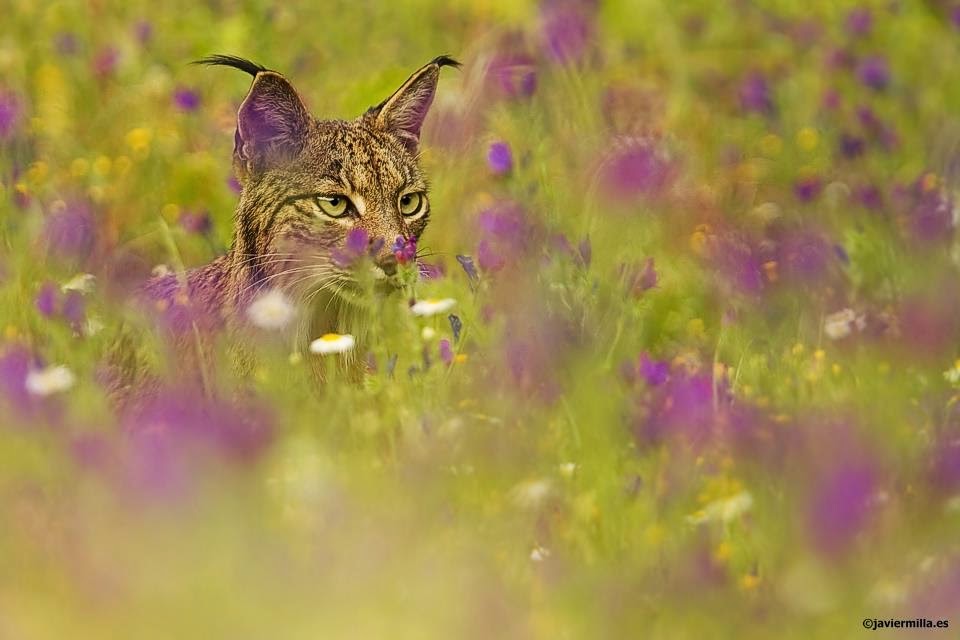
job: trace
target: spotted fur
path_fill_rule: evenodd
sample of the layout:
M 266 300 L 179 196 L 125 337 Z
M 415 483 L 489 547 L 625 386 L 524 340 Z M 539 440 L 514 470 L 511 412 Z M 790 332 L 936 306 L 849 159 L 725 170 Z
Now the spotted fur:
M 250 61 L 230 56 L 212 56 L 197 63 L 233 67 L 253 75 L 253 82 L 238 111 L 233 166 L 243 188 L 236 211 L 232 244 L 228 254 L 186 275 L 186 293 L 193 305 L 227 324 L 258 290 L 279 286 L 300 302 L 319 292 L 335 293 L 348 276 L 332 257 L 352 228 L 366 230 L 372 247 L 378 247 L 375 261 L 388 281 L 396 266 L 392 248 L 397 239 L 419 239 L 429 221 L 428 183 L 419 163 L 419 141 L 421 126 L 434 97 L 441 67 L 460 65 L 448 56 L 440 56 L 416 71 L 390 96 L 354 120 L 323 120 L 311 116 L 293 85 L 282 75 Z M 321 201 L 332 195 L 349 198 L 349 212 L 338 218 L 325 214 Z M 166 298 L 182 288 L 172 275 L 150 284 L 155 297 Z M 422 194 L 422 209 L 415 215 L 403 216 L 399 203 L 404 194 Z

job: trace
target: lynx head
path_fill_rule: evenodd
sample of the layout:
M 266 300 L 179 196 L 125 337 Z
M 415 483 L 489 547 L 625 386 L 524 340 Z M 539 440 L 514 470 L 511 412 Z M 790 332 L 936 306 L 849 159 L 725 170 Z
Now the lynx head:
M 242 59 L 228 56 L 215 56 L 198 61 L 203 64 L 234 66 L 249 73 L 255 78 L 238 112 L 233 161 L 235 172 L 243 187 L 236 220 L 232 256 L 249 281 L 266 278 L 291 264 L 283 258 L 295 255 L 298 262 L 311 261 L 319 274 L 337 270 L 330 254 L 344 245 L 348 235 L 368 239 L 380 276 L 391 276 L 397 268 L 392 248 L 397 239 L 418 239 L 427 225 L 430 211 L 427 182 L 418 162 L 420 130 L 435 95 L 440 67 L 459 64 L 447 56 L 438 57 L 412 74 L 393 94 L 352 121 L 324 120 L 311 117 L 293 85 L 281 74 Z

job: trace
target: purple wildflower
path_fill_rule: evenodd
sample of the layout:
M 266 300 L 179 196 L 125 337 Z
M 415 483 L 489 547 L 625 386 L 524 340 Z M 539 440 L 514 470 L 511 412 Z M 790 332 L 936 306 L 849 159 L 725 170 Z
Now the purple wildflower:
M 641 353 L 637 367 L 638 373 L 648 386 L 658 386 L 666 382 L 669 375 L 670 367 L 668 361 L 662 361 L 652 360 L 647 353 Z
M 416 240 L 412 238 L 405 238 L 398 235 L 392 247 L 393 253 L 399 264 L 404 265 L 414 260 L 417 252 Z
M 273 417 L 260 405 L 246 401 L 240 405 L 206 398 L 195 389 L 165 389 L 124 417 L 123 422 L 130 448 L 127 460 L 133 486 L 152 494 L 166 495 L 182 492 L 194 473 L 196 464 L 205 456 L 214 455 L 235 463 L 253 462 L 258 459 L 270 444 L 273 432 Z
M 628 200 L 640 197 L 654 197 L 663 193 L 673 180 L 675 172 L 674 167 L 664 152 L 652 143 L 645 141 L 632 141 L 613 153 L 604 164 L 603 177 L 609 192 L 619 199 Z
M 773 113 L 775 109 L 769 84 L 765 76 L 757 70 L 747 75 L 740 85 L 739 96 L 741 106 L 744 111 L 769 115 Z
M 51 282 L 48 282 L 43 285 L 35 298 L 34 304 L 37 310 L 44 316 L 49 318 L 56 314 L 58 305 L 58 290 L 55 284 Z
M 765 280 L 762 265 L 764 261 L 758 251 L 752 247 L 748 240 L 737 233 L 727 233 L 708 238 L 708 257 L 723 278 L 741 292 L 753 294 L 759 293 L 764 287 Z
M 506 263 L 505 258 L 494 248 L 492 243 L 488 240 L 484 239 L 479 242 L 477 248 L 477 261 L 481 269 L 487 272 L 493 272 L 498 271 L 504 267 Z
M 712 434 L 717 422 L 714 410 L 714 386 L 712 376 L 701 374 L 673 377 L 660 383 L 661 370 L 658 366 L 649 371 L 654 380 L 659 383 L 651 405 L 647 409 L 646 414 L 635 426 L 635 435 L 643 444 L 654 444 L 669 438 L 681 438 L 692 444 L 699 444 Z
M 141 19 L 134 25 L 134 34 L 137 40 L 142 46 L 149 43 L 153 36 L 153 25 L 147 19 Z
M 805 281 L 815 281 L 821 279 L 827 272 L 833 258 L 833 253 L 829 243 L 820 235 L 814 232 L 802 231 L 788 234 L 778 248 L 777 262 L 782 266 L 784 274 L 796 280 Z
M 655 266 L 654 258 L 649 257 L 641 265 L 637 263 L 628 265 L 624 264 L 620 266 L 620 275 L 624 279 L 627 292 L 635 298 L 639 298 L 647 291 L 657 286 L 658 276 Z
M 877 210 L 883 206 L 883 195 L 880 189 L 873 185 L 868 184 L 857 189 L 855 196 L 857 201 L 865 208 L 873 210 Z
M 802 202 L 809 202 L 818 197 L 822 190 L 823 186 L 822 182 L 818 176 L 808 176 L 797 180 L 794 185 L 794 193 L 797 199 Z
M 472 257 L 464 255 L 457 255 L 456 258 L 458 262 L 467 275 L 472 287 L 479 279 L 479 275 L 477 271 Z
M 494 142 L 489 147 L 487 155 L 487 162 L 490 169 L 494 175 L 501 176 L 511 172 L 513 165 L 513 159 L 510 147 L 506 142 Z
M 196 110 L 200 106 L 201 100 L 199 95 L 196 91 L 183 87 L 179 87 L 174 93 L 173 100 L 178 109 L 182 111 L 188 112 Z
M 501 94 L 511 99 L 528 98 L 535 92 L 537 85 L 537 70 L 533 58 L 525 54 L 516 54 L 506 53 L 495 56 L 488 69 L 489 76 Z
M 443 264 L 432 264 L 424 262 L 418 262 L 418 266 L 420 277 L 427 280 L 435 280 L 441 278 L 445 275 L 445 269 Z
M 950 21 L 953 27 L 960 30 L 960 3 L 951 9 L 950 14 Z
M 369 246 L 369 233 L 364 229 L 357 227 L 350 230 L 347 234 L 345 241 L 345 250 L 355 256 L 363 255 L 367 250 Z
M 66 259 L 77 259 L 81 260 L 87 257 L 93 249 L 95 241 L 95 222 L 90 208 L 83 203 L 75 203 L 60 211 L 52 214 L 47 217 L 44 228 L 44 236 L 48 247 L 56 257 Z
M 461 320 L 458 316 L 454 314 L 450 314 L 448 318 L 454 338 L 454 342 L 458 342 L 459 340 L 463 324 Z
M 449 365 L 453 362 L 454 356 L 450 341 L 447 339 L 443 339 L 439 341 L 439 355 L 441 360 L 444 364 Z
M 844 462 L 827 473 L 814 491 L 808 515 L 808 525 L 815 547 L 825 555 L 836 556 L 848 550 L 858 535 L 865 529 L 870 517 L 870 500 L 877 487 L 877 474 L 872 465 L 862 461 Z
M 113 74 L 116 68 L 120 58 L 120 53 L 115 47 L 105 47 L 97 52 L 92 62 L 93 74 L 99 78 L 103 78 Z
M 0 90 L 0 140 L 4 140 L 12 137 L 21 118 L 21 110 L 20 101 L 15 94 L 9 91 Z
M 21 101 L 12 91 L 0 90 L 0 141 L 12 137 L 21 119 Z
M 851 36 L 860 37 L 868 35 L 872 29 L 873 23 L 873 15 L 871 10 L 866 7 L 858 7 L 848 12 L 845 21 L 845 26 L 847 31 Z
M 230 175 L 227 180 L 227 184 L 230 190 L 236 194 L 240 194 L 242 191 L 242 186 L 238 179 L 234 175 Z
M 509 240 L 521 234 L 525 224 L 521 210 L 516 205 L 502 204 L 482 211 L 479 216 L 479 223 L 483 232 L 499 240 Z
M 190 233 L 204 235 L 210 232 L 212 225 L 211 219 L 208 211 L 188 211 L 181 212 L 178 221 L 181 228 Z
M 479 266 L 485 271 L 497 271 L 507 265 L 519 261 L 526 253 L 527 249 L 533 240 L 534 228 L 522 207 L 514 202 L 505 201 L 496 204 L 480 212 L 478 219 L 480 230 L 480 241 L 477 246 L 476 256 Z
M 863 155 L 865 150 L 865 143 L 864 138 L 845 132 L 840 134 L 839 145 L 840 152 L 846 159 L 852 159 L 857 158 Z
M 882 91 L 888 87 L 890 80 L 890 73 L 888 64 L 885 58 L 878 55 L 865 58 L 858 67 L 858 77 L 864 85 L 876 91 Z
M 547 54 L 553 61 L 565 64 L 576 63 L 582 61 L 590 45 L 594 29 L 591 16 L 587 14 L 589 9 L 586 2 L 576 2 L 572 0 L 553 0 L 544 3 L 541 14 L 543 32 Z
M 343 248 L 333 250 L 331 254 L 332 259 L 339 267 L 344 268 L 350 267 L 359 259 L 368 253 L 372 257 L 376 257 L 383 246 L 383 242 L 381 242 L 376 252 L 370 249 L 369 233 L 364 229 L 356 227 L 350 230 L 346 236 Z

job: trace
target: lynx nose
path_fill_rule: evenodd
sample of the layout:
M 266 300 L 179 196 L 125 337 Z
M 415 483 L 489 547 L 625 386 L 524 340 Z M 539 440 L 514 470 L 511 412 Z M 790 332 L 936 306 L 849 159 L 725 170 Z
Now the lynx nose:
M 392 254 L 387 254 L 377 260 L 376 264 L 382 269 L 387 276 L 392 276 L 396 274 L 398 261 L 396 257 Z

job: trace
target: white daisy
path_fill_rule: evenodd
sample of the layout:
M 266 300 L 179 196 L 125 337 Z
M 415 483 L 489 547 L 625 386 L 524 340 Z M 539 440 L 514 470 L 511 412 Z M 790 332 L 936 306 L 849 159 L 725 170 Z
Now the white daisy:
M 93 291 L 96 278 L 94 275 L 87 273 L 79 273 L 61 286 L 61 290 L 64 292 L 71 291 L 77 291 L 85 294 Z
M 456 300 L 449 298 L 441 299 L 427 299 L 418 301 L 411 306 L 411 312 L 417 316 L 430 316 L 446 312 L 453 308 L 456 304 Z
M 173 272 L 168 265 L 162 263 L 153 267 L 150 274 L 154 277 L 161 278 L 173 274 Z
M 955 385 L 960 384 L 960 358 L 954 364 L 954 366 L 943 373 L 944 377 L 950 384 Z
M 856 313 L 851 309 L 847 308 L 824 317 L 824 331 L 830 339 L 836 340 L 849 336 L 856 322 L 858 326 Z
M 247 314 L 254 325 L 264 329 L 279 329 L 287 325 L 293 318 L 295 314 L 294 306 L 284 294 L 278 289 L 273 289 L 260 295 L 250 305 L 247 310 Z
M 317 354 L 328 354 L 343 353 L 354 348 L 355 344 L 355 337 L 349 334 L 344 334 L 328 333 L 313 341 L 310 345 L 310 352 Z
M 553 484 L 547 479 L 533 479 L 519 483 L 512 488 L 510 493 L 512 500 L 517 506 L 528 509 L 533 509 L 539 506 L 553 494 Z
M 550 550 L 540 545 L 536 545 L 532 550 L 530 555 L 530 559 L 534 562 L 542 562 L 551 555 Z
M 36 396 L 46 396 L 68 390 L 75 384 L 75 375 L 64 365 L 54 365 L 43 369 L 31 370 L 26 377 L 25 386 L 29 393 Z

